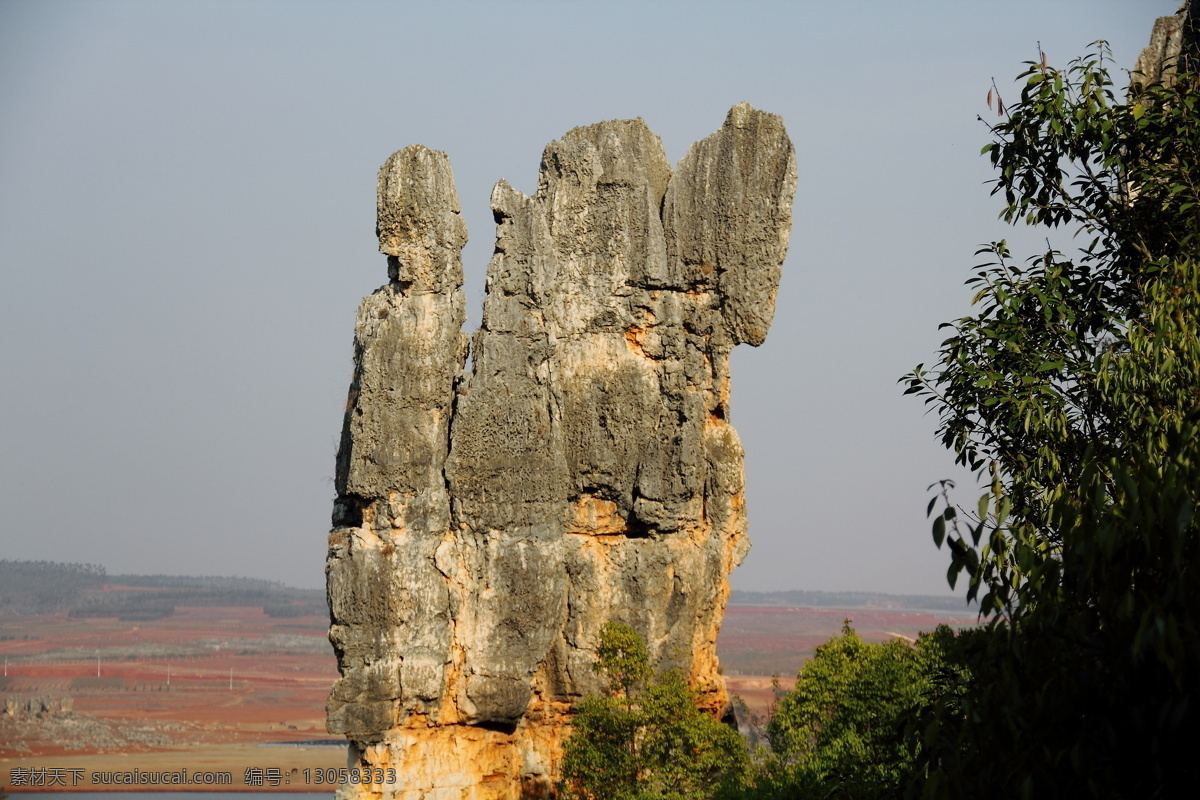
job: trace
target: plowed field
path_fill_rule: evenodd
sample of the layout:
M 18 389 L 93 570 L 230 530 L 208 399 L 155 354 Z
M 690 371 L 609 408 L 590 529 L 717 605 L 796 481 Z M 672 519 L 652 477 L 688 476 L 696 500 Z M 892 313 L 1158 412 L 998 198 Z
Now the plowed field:
M 16 789 L 99 790 L 163 789 L 138 780 L 137 772 L 228 771 L 234 779 L 230 789 L 258 788 L 256 771 L 246 785 L 246 770 L 264 770 L 263 789 L 320 790 L 330 786 L 313 784 L 314 770 L 346 766 L 345 746 L 325 746 L 324 701 L 337 674 L 334 656 L 325 636 L 327 620 L 321 617 L 271 618 L 257 608 L 179 608 L 173 616 L 134 624 L 110 618 L 69 619 L 65 614 L 0 620 L 0 654 L 6 661 L 3 692 L 7 711 L 0 714 L 0 784 Z M 135 772 L 133 785 L 94 784 L 91 777 L 122 779 L 103 773 L 122 770 Z M 31 770 L 23 786 L 21 770 Z
M 324 701 L 337 675 L 335 659 L 326 638 L 325 617 L 273 618 L 254 607 L 179 608 L 173 616 L 151 621 L 125 622 L 112 618 L 71 618 L 64 614 L 0 619 L 0 656 L 6 660 L 0 690 L 8 711 L 0 711 L 0 785 L 19 790 L 162 790 L 143 773 L 178 773 L 186 769 L 189 781 L 206 772 L 228 773 L 231 782 L 219 787 L 231 790 L 332 791 L 327 770 L 346 766 L 346 752 L 324 729 Z M 911 638 L 942 623 L 967 626 L 972 619 L 920 611 L 730 606 L 717 645 L 729 686 L 761 721 L 774 701 L 773 674 L 785 690 L 794 684 L 795 672 L 816 646 L 840 632 L 844 619 L 850 619 L 863 639 Z M 169 786 L 212 791 L 214 785 Z M 125 773 L 134 783 L 113 785 Z

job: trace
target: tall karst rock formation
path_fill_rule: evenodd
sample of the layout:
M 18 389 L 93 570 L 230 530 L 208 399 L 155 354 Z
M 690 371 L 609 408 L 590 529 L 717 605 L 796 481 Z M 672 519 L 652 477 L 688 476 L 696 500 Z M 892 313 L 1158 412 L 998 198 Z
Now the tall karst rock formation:
M 342 673 L 328 701 L 328 729 L 351 739 L 351 764 L 382 769 L 383 783 L 343 786 L 345 797 L 510 798 L 550 796 L 573 704 L 602 688 L 593 667 L 601 627 L 610 620 L 628 623 L 646 639 L 655 669 L 681 668 L 715 713 L 728 704 L 714 649 L 728 593 L 727 576 L 747 552 L 742 448 L 729 420 L 729 354 L 737 343 L 761 344 L 768 331 L 789 234 L 796 177 L 794 151 L 779 117 L 738 104 L 719 131 L 695 144 L 672 172 L 658 137 L 638 118 L 575 128 L 544 150 L 536 194 L 527 197 L 501 180 L 490 199 L 498 227 L 480 330 L 466 343 L 461 255 L 466 234 L 447 156 L 418 145 L 388 158 L 378 182 L 378 233 L 391 281 L 361 303 L 355 330 L 355 367 L 337 465 L 337 492 L 327 565 L 332 640 Z
M 1140 54 L 1133 71 L 1130 82 L 1148 85 L 1158 83 L 1173 84 L 1176 70 L 1195 72 L 1200 65 L 1200 22 L 1193 3 L 1189 0 L 1184 2 L 1176 14 L 1171 16 L 1159 17 L 1154 24 L 1149 45 Z

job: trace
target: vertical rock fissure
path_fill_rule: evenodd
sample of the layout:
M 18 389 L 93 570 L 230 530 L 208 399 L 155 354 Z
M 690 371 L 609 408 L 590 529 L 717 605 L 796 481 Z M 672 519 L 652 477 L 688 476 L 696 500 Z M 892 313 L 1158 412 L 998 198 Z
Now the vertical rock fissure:
M 600 628 L 609 620 L 629 623 L 645 637 L 656 669 L 683 669 L 705 706 L 718 714 L 728 704 L 714 649 L 732 569 L 743 559 L 747 546 L 741 445 L 728 419 L 728 357 L 736 343 L 761 344 L 770 324 L 790 227 L 795 155 L 779 118 L 741 103 L 715 134 L 695 144 L 672 171 L 659 140 L 639 118 L 576 128 L 545 148 L 535 194 L 523 195 L 502 179 L 491 193 L 497 240 L 488 269 L 482 323 L 467 342 L 460 252 L 466 238 L 447 156 L 417 145 L 395 153 L 380 170 L 378 233 L 390 283 L 363 301 L 355 326 L 355 369 L 338 460 L 337 495 L 327 568 L 333 642 L 341 674 L 328 703 L 329 730 L 351 739 L 353 764 L 393 768 L 394 782 L 342 788 L 341 796 L 503 798 L 551 792 L 575 702 L 603 688 L 593 669 Z

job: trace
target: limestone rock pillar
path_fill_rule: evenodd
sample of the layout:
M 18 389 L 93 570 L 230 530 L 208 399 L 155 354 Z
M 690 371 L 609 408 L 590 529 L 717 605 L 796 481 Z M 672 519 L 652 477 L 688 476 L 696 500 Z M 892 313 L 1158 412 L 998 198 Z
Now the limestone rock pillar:
M 796 177 L 794 151 L 779 118 L 740 103 L 717 132 L 694 145 L 673 172 L 659 140 L 639 118 L 575 128 L 545 148 L 536 193 L 527 197 L 501 180 L 491 195 L 498 236 L 488 273 L 482 325 L 471 340 L 471 372 L 459 375 L 466 359 L 460 251 L 466 237 L 446 155 L 415 146 L 393 155 L 380 172 L 378 230 L 392 281 L 362 302 L 355 330 L 355 371 L 338 460 L 337 491 L 327 570 L 334 642 L 342 675 L 328 702 L 329 730 L 350 738 L 352 766 L 370 767 L 384 782 L 343 786 L 343 797 L 475 800 L 550 796 L 574 704 L 601 688 L 593 667 L 600 629 L 608 621 L 628 622 L 646 639 L 655 669 L 681 668 L 715 714 L 728 706 L 714 646 L 728 595 L 728 576 L 747 551 L 742 448 L 730 421 L 729 353 L 737 343 L 761 344 L 768 331 L 789 234 Z

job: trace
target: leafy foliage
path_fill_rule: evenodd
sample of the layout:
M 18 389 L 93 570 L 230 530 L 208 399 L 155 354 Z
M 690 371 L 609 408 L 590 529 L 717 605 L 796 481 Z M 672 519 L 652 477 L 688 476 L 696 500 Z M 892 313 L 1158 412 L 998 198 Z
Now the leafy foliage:
M 729 788 L 745 768 L 749 757 L 739 734 L 697 707 L 695 695 L 679 671 L 670 671 L 648 683 L 639 693 L 634 691 L 650 674 L 647 650 L 639 635 L 627 625 L 610 623 L 602 628 L 597 668 L 613 685 L 613 692 L 607 697 L 588 697 L 580 703 L 571 738 L 566 742 L 560 789 L 564 797 L 585 800 L 688 800 L 715 797 Z
M 597 662 L 594 669 L 619 685 L 628 700 L 631 696 L 632 688 L 646 679 L 650 674 L 648 651 L 643 640 L 630 626 L 620 623 L 608 622 L 602 627 L 597 655 Z
M 1200 777 L 1182 742 L 1196 738 L 1200 657 L 1197 519 L 1193 515 L 1200 484 L 1200 191 L 1196 176 L 1200 158 L 1200 78 L 1180 73 L 1165 85 L 1134 86 L 1125 102 L 1115 101 L 1104 44 L 1059 72 L 1041 59 L 1027 64 L 1023 92 L 984 149 L 999 172 L 992 192 L 1004 197 L 1004 220 L 1072 231 L 1081 245 L 1070 257 L 1052 248 L 1017 267 L 1004 241 L 993 243 L 971 281 L 979 312 L 954 323 L 935 371 L 920 366 L 903 381 L 939 413 L 941 439 L 961 463 L 990 475 L 991 488 L 969 512 L 955 506 L 943 481 L 932 536 L 951 550 L 950 585 L 964 572 L 991 626 L 958 642 L 964 670 L 942 675 L 936 700 L 912 726 L 920 751 L 912 786 L 928 796 L 1165 797 L 1178 782 Z
M 905 722 L 914 706 L 920 706 L 931 683 L 927 676 L 942 664 L 944 644 L 953 641 L 954 633 L 943 625 L 933 634 L 921 636 L 915 646 L 899 639 L 880 644 L 864 643 L 847 621 L 840 635 L 818 647 L 813 658 L 800 669 L 795 689 L 782 697 L 766 731 L 773 753 L 748 780 L 741 796 L 764 800 L 768 798 L 879 798 L 892 796 L 913 760 L 903 733 Z

